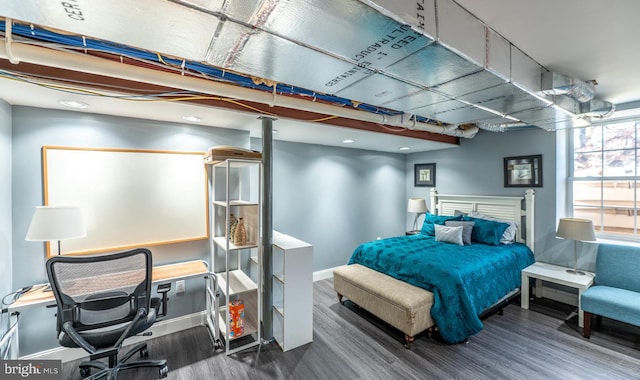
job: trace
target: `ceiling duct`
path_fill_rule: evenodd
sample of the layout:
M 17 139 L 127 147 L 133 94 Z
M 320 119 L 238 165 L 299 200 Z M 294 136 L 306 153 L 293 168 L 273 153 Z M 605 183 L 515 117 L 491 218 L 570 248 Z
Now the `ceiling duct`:
M 585 82 L 578 79 L 569 77 L 569 76 L 553 72 L 544 72 L 542 75 L 542 88 L 541 93 L 545 95 L 566 95 L 582 103 L 591 101 L 595 96 L 596 93 L 594 84 L 590 82 Z
M 582 115 L 590 117 L 602 118 L 606 118 L 611 116 L 615 112 L 615 107 L 612 103 L 598 99 L 593 99 L 593 100 L 580 104 L 580 111 Z
M 577 100 L 590 95 L 589 85 L 569 86 L 574 99 L 555 94 L 546 96 L 544 90 L 560 91 L 543 85 L 540 77 L 549 71 L 452 0 L 422 0 L 418 3 L 393 0 L 310 0 L 306 1 L 264 0 L 231 1 L 215 0 L 137 0 L 134 7 L 129 0 L 55 2 L 0 0 L 0 16 L 57 29 L 70 33 L 104 40 L 198 62 L 204 62 L 215 67 L 298 87 L 404 113 L 400 120 L 422 117 L 455 127 L 462 124 L 507 125 L 515 122 L 552 129 L 589 125 L 591 116 L 604 117 L 602 101 L 592 98 L 593 105 L 581 107 Z M 551 74 L 551 80 L 561 81 L 561 76 Z M 440 127 L 451 134 L 450 127 Z

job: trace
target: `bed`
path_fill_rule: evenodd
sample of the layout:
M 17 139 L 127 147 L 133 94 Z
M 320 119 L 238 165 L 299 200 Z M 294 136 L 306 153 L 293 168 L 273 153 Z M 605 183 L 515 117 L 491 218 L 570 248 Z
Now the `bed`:
M 423 330 L 437 328 L 443 340 L 448 343 L 459 343 L 482 330 L 480 315 L 517 295 L 520 289 L 520 271 L 534 262 L 533 250 L 534 192 L 528 189 L 522 197 L 440 195 L 433 189 L 430 195 L 430 210 L 436 210 L 435 214 L 427 214 L 421 234 L 394 237 L 364 243 L 355 249 L 347 266 L 334 270 L 334 287 L 341 302 L 344 296 L 405 333 L 405 342 L 408 347 L 415 335 Z M 460 245 L 459 236 L 463 228 L 467 234 L 466 244 Z M 456 236 L 450 240 L 443 234 L 445 230 Z

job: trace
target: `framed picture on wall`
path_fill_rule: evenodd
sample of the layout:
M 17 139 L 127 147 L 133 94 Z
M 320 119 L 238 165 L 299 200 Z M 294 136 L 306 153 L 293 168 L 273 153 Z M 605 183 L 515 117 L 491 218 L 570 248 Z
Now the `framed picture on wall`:
M 426 164 L 414 164 L 414 185 L 417 187 L 435 187 L 436 163 L 428 163 Z
M 508 157 L 504 158 L 504 187 L 542 187 L 542 155 L 532 155 L 530 156 L 526 156 Z

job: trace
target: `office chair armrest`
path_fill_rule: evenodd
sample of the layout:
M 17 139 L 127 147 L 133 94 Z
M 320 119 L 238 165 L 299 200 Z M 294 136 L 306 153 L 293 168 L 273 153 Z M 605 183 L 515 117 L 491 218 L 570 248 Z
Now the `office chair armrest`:
M 73 327 L 72 321 L 67 321 L 62 326 L 64 332 L 80 347 L 81 347 L 92 355 L 96 353 L 97 349 L 86 341 Z
M 142 308 L 138 308 L 136 315 L 123 332 L 118 340 L 114 346 L 116 347 L 120 347 L 120 346 L 124 340 L 125 339 L 130 335 L 130 333 L 134 326 L 136 326 L 139 320 L 147 314 L 146 309 Z
M 164 283 L 157 286 L 157 292 L 161 294 L 162 296 L 160 307 L 156 309 L 158 311 L 157 314 L 158 317 L 165 317 L 167 313 L 168 298 L 167 295 L 171 288 L 171 283 Z M 155 299 L 152 297 L 152 308 L 158 305 L 153 303 Z

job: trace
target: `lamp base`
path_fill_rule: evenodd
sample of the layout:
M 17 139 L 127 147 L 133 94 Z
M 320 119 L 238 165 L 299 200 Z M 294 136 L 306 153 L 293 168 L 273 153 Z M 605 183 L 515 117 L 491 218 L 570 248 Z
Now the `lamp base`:
M 582 271 L 575 269 L 567 269 L 566 272 L 569 273 L 579 275 L 586 275 L 586 273 Z

